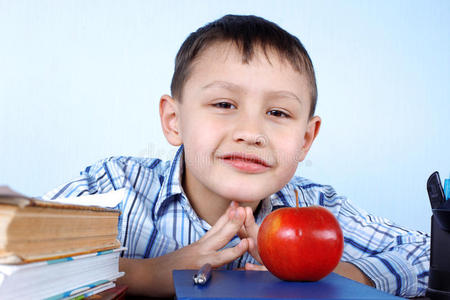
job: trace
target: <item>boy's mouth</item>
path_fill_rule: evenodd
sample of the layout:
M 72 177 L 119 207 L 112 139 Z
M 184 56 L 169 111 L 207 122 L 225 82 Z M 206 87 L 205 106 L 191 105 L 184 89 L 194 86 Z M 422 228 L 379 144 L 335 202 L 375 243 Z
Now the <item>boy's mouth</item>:
M 248 173 L 260 173 L 264 171 L 270 167 L 270 166 L 266 161 L 259 157 L 253 154 L 235 153 L 231 153 L 229 154 L 223 155 L 218 158 L 222 159 L 226 163 L 239 170 Z

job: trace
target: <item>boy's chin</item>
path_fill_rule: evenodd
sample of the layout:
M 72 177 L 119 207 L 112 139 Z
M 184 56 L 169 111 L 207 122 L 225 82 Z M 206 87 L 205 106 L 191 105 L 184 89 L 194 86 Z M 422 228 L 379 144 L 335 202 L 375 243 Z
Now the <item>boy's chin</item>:
M 259 190 L 255 191 L 251 191 L 253 190 L 246 188 L 248 189 L 243 189 L 235 191 L 228 190 L 223 194 L 224 198 L 225 198 L 231 201 L 235 201 L 242 204 L 248 203 L 246 204 L 249 204 L 258 202 L 274 193 L 270 192 L 266 191 L 266 192 Z

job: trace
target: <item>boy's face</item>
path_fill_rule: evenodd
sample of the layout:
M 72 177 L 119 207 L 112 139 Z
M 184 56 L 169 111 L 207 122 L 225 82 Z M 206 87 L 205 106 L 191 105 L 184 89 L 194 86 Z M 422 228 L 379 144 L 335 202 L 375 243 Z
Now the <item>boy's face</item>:
M 278 53 L 267 51 L 269 61 L 261 50 L 257 50 L 249 64 L 243 64 L 241 52 L 231 43 L 218 43 L 205 50 L 193 64 L 190 75 L 184 87 L 182 100 L 174 100 L 167 96 L 167 101 L 174 108 L 169 127 L 174 130 L 164 129 L 165 134 L 171 144 L 175 145 L 184 144 L 185 162 L 186 170 L 183 185 L 189 197 L 200 197 L 206 199 L 234 200 L 249 205 L 256 205 L 259 201 L 281 189 L 294 175 L 299 161 L 304 159 L 320 127 L 320 117 L 308 118 L 311 102 L 308 82 L 305 76 L 294 70 L 289 63 L 279 59 Z M 161 116 L 164 128 L 163 108 Z

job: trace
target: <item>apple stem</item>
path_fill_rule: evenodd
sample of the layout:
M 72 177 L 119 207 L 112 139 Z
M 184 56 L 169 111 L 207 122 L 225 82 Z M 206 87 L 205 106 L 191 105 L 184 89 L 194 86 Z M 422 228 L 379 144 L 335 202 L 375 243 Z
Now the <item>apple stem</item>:
M 298 209 L 299 205 L 298 192 L 296 188 L 294 191 L 295 192 L 296 202 L 296 206 Z

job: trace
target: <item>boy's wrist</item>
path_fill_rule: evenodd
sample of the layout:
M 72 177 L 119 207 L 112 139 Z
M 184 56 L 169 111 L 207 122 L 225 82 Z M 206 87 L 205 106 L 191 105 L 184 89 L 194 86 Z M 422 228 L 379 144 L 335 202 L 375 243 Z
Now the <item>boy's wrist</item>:
M 139 259 L 119 258 L 119 270 L 125 272 L 124 277 L 118 279 L 118 283 L 128 286 L 128 293 L 132 295 L 137 295 L 151 297 L 172 297 L 174 293 L 173 283 L 171 271 L 169 267 L 164 265 L 165 256 L 160 256 L 162 257 L 143 259 Z

